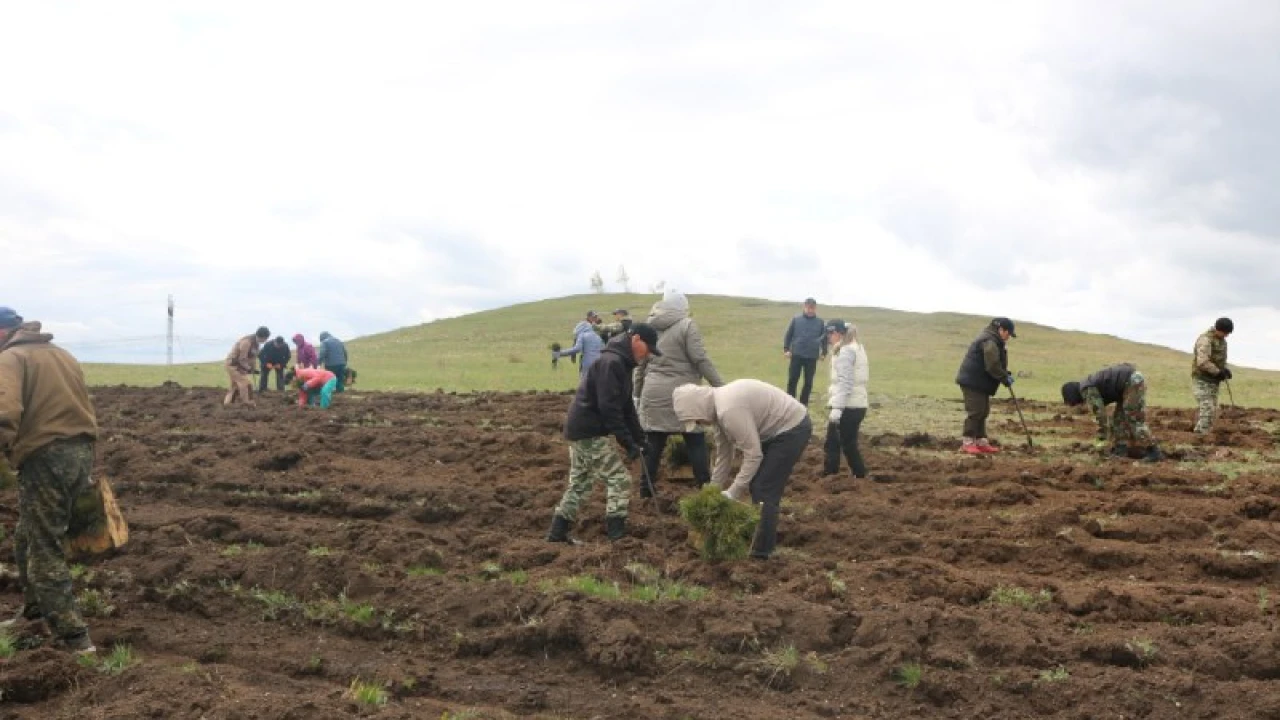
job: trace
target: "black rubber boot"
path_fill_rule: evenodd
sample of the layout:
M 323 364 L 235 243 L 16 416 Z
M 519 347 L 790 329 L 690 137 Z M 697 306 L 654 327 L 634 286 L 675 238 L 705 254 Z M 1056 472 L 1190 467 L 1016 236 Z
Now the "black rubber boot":
M 753 559 L 766 560 L 771 556 L 776 545 L 776 531 L 778 522 L 779 508 L 775 505 L 772 509 L 767 506 L 762 506 L 760 518 L 754 536 L 750 554 Z
M 570 521 L 559 515 L 554 515 L 550 531 L 546 539 L 550 542 L 558 542 L 570 544 L 577 544 L 577 541 L 570 537 L 569 533 Z
M 1165 459 L 1165 456 L 1156 444 L 1152 444 L 1148 449 L 1146 453 L 1142 458 L 1144 462 L 1159 462 Z
M 610 541 L 616 541 L 626 536 L 626 516 L 607 516 L 605 521 L 607 536 Z

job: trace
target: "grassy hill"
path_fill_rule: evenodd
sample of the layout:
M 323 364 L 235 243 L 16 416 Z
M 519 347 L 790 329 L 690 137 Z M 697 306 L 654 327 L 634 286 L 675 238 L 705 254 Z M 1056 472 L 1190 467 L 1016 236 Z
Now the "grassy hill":
M 473 390 L 570 389 L 576 385 L 578 368 L 566 360 L 554 371 L 549 362 L 549 344 L 555 340 L 567 347 L 572 343 L 571 328 L 591 308 L 605 315 L 615 307 L 626 307 L 641 321 L 657 297 L 648 293 L 572 296 L 511 306 L 356 339 L 348 343 L 353 365 L 360 371 L 360 390 Z M 876 308 L 820 306 L 820 316 L 856 321 L 870 357 L 872 397 L 959 397 L 953 378 L 964 349 L 990 318 L 948 313 L 913 313 Z M 1015 318 L 1019 337 L 1009 344 L 1011 370 L 1025 374 L 1014 385 L 1019 397 L 1058 401 L 1060 384 L 1116 361 L 1135 362 L 1148 375 L 1153 403 L 1168 406 L 1192 406 L 1188 353 L 1103 335 L 1063 331 Z M 690 295 L 691 310 L 703 333 L 709 353 L 726 380 L 751 376 L 784 386 L 787 366 L 781 352 L 782 335 L 798 304 L 737 297 Z M 226 377 L 219 363 L 175 366 L 85 365 L 91 384 L 155 385 L 170 379 L 187 386 L 226 386 Z M 1236 368 L 1232 389 L 1240 405 L 1280 407 L 1280 372 Z M 828 369 L 820 366 L 815 390 L 826 390 Z M 1188 350 L 1201 328 L 1187 327 Z

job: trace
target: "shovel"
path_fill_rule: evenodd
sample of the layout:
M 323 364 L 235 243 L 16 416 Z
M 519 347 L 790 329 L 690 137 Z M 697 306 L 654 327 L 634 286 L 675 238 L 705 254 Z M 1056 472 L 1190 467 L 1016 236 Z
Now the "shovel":
M 1020 408 L 1016 395 L 1015 395 L 1011 385 L 1008 386 L 1008 388 L 1016 410 L 1024 430 L 1026 437 L 1028 447 L 1034 447 L 1031 434 L 1026 423 Z

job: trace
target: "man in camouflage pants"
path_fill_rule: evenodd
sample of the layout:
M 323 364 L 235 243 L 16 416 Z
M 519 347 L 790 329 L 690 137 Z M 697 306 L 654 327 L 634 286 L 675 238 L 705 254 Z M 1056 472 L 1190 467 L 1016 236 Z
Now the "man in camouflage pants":
M 1232 372 L 1226 367 L 1227 357 L 1227 344 L 1226 339 L 1234 330 L 1233 320 L 1224 317 L 1218 319 L 1214 326 L 1198 337 L 1194 345 L 1192 374 L 1194 395 L 1197 402 L 1198 410 L 1197 420 L 1193 431 L 1198 434 L 1207 434 L 1211 428 L 1217 408 L 1220 382 L 1231 380 Z
M 64 547 L 77 498 L 93 489 L 91 474 L 97 430 L 96 419 L 79 364 L 68 352 L 51 344 L 52 334 L 42 333 L 40 322 L 25 322 L 12 309 L 0 307 L 0 449 L 19 472 L 19 520 L 15 535 L 15 558 L 24 595 L 24 608 L 5 626 L 23 619 L 44 618 L 59 647 L 83 653 L 95 651 L 72 592 L 72 584 Z
M 1154 440 L 1145 420 L 1145 403 L 1146 387 L 1145 376 L 1131 364 L 1123 363 L 1105 368 L 1088 376 L 1083 382 L 1066 382 L 1061 389 L 1063 400 L 1070 406 L 1087 405 L 1093 413 L 1098 424 L 1097 441 L 1104 443 L 1110 438 L 1114 440 L 1112 455 L 1127 457 L 1130 447 L 1147 446 L 1143 460 L 1150 462 L 1160 461 L 1164 457 Z M 1109 433 L 1106 406 L 1115 403 L 1113 419 Z
M 564 434 L 570 445 L 570 463 L 569 484 L 555 510 L 547 541 L 575 543 L 567 532 L 576 519 L 581 502 L 597 478 L 605 482 L 607 495 L 605 532 L 611 541 L 625 536 L 629 499 L 630 478 L 617 449 L 624 448 L 628 462 L 641 458 L 644 435 L 633 400 L 633 370 L 650 356 L 659 356 L 657 331 L 647 324 L 635 324 L 628 330 L 609 341 L 601 355 L 588 369 L 581 381 L 569 410 Z

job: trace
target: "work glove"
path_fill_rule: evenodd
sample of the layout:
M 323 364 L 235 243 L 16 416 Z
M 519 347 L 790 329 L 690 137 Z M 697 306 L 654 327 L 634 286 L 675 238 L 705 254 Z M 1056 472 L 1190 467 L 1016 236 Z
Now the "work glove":
M 1229 381 L 1233 376 L 1232 371 L 1228 368 L 1224 366 L 1220 371 L 1219 376 L 1221 380 Z
M 829 415 L 829 423 L 838 424 L 840 421 L 842 416 L 843 410 L 842 408 L 831 408 Z
M 1005 386 L 1011 388 L 1015 381 L 1015 376 L 1011 373 L 1007 373 L 1003 381 L 1002 381 Z

